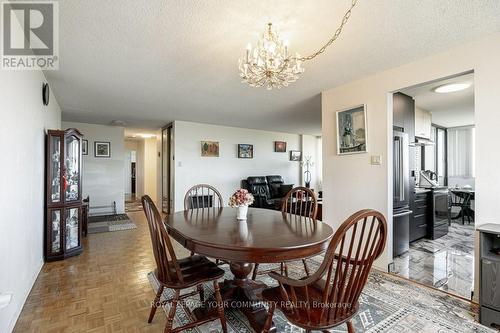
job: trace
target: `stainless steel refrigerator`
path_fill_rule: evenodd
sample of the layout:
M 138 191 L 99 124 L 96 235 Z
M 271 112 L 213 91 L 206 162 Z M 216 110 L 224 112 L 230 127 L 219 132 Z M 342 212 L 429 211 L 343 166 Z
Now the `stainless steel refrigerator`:
M 393 168 L 393 256 L 397 256 L 409 250 L 409 220 L 412 212 L 409 208 L 409 179 L 410 175 L 409 160 L 409 137 L 407 133 L 395 130 L 393 133 L 393 159 L 394 163 Z

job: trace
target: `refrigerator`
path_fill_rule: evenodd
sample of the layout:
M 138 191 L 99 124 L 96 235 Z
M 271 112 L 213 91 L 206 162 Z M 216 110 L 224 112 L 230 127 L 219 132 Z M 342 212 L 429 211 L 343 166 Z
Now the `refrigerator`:
M 413 212 L 409 209 L 409 197 L 410 199 L 409 184 L 410 171 L 409 164 L 409 138 L 408 134 L 401 131 L 395 130 L 393 133 L 393 216 L 393 257 L 398 256 L 409 250 L 409 223 L 410 217 Z

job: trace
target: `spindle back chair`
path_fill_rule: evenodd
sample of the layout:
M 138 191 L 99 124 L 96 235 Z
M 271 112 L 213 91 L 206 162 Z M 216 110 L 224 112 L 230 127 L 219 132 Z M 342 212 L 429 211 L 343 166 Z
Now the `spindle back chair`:
M 266 324 L 262 332 L 267 332 L 272 322 L 272 316 L 275 308 L 279 307 L 290 322 L 308 331 L 315 330 L 326 330 L 346 322 L 350 333 L 354 333 L 354 328 L 350 320 L 358 311 L 360 295 L 367 281 L 373 262 L 380 256 L 384 249 L 387 236 L 387 225 L 384 216 L 379 212 L 372 210 L 361 210 L 348 218 L 339 228 L 332 239 L 326 252 L 322 263 L 314 274 L 305 279 L 297 280 L 273 272 L 269 275 L 278 281 L 280 286 L 263 290 L 263 298 L 270 303 Z
M 219 289 L 218 279 L 223 277 L 224 271 L 203 256 L 195 255 L 181 259 L 177 259 L 175 252 L 158 210 L 149 196 L 145 195 L 141 200 L 147 218 L 155 261 L 157 266 L 154 272 L 159 283 L 159 288 L 152 304 L 148 323 L 152 322 L 158 306 L 162 306 L 167 303 L 171 303 L 165 328 L 165 333 L 177 332 L 194 327 L 213 320 L 220 319 L 223 331 L 227 332 L 222 300 Z M 204 299 L 203 282 L 213 282 L 217 304 L 216 308 L 207 308 Z M 179 301 L 192 321 L 186 325 L 172 329 L 176 309 Z M 197 293 L 200 297 L 201 306 L 191 311 L 182 300 Z M 174 289 L 174 297 L 168 300 L 160 301 L 165 288 Z M 179 291 L 196 286 L 197 290 L 181 295 Z
M 186 193 L 184 199 L 184 210 L 191 209 L 214 208 L 219 208 L 223 207 L 223 203 L 222 196 L 218 190 L 212 186 L 207 184 L 199 184 L 190 188 Z

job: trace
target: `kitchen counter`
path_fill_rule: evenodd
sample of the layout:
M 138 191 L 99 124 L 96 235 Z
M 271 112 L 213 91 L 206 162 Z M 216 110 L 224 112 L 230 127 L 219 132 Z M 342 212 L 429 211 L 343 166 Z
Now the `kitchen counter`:
M 420 188 L 416 187 L 415 190 L 415 194 L 426 193 L 432 192 L 431 191 L 431 189 L 427 188 Z

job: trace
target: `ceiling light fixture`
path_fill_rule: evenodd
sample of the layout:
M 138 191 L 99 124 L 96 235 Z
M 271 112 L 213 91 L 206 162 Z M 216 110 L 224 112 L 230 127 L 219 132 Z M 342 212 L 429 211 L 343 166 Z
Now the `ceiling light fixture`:
M 445 84 L 437 87 L 432 90 L 437 93 L 449 93 L 461 91 L 466 89 L 470 87 L 471 83 L 464 82 L 462 83 L 455 83 Z
M 269 91 L 275 88 L 279 89 L 287 86 L 291 83 L 296 81 L 304 71 L 302 63 L 310 60 L 323 53 L 340 35 L 351 14 L 352 9 L 356 5 L 358 0 L 352 0 L 350 7 L 344 16 L 341 23 L 330 40 L 316 52 L 306 57 L 302 57 L 297 53 L 291 55 L 287 42 L 280 39 L 278 32 L 273 28 L 272 23 L 268 23 L 267 31 L 262 36 L 255 48 L 248 44 L 245 56 L 239 60 L 239 67 L 240 75 L 243 83 L 247 83 L 253 87 L 261 87 L 265 86 Z
M 152 138 L 156 136 L 155 134 L 141 133 L 142 134 L 137 134 L 137 136 L 138 136 L 145 139 Z

